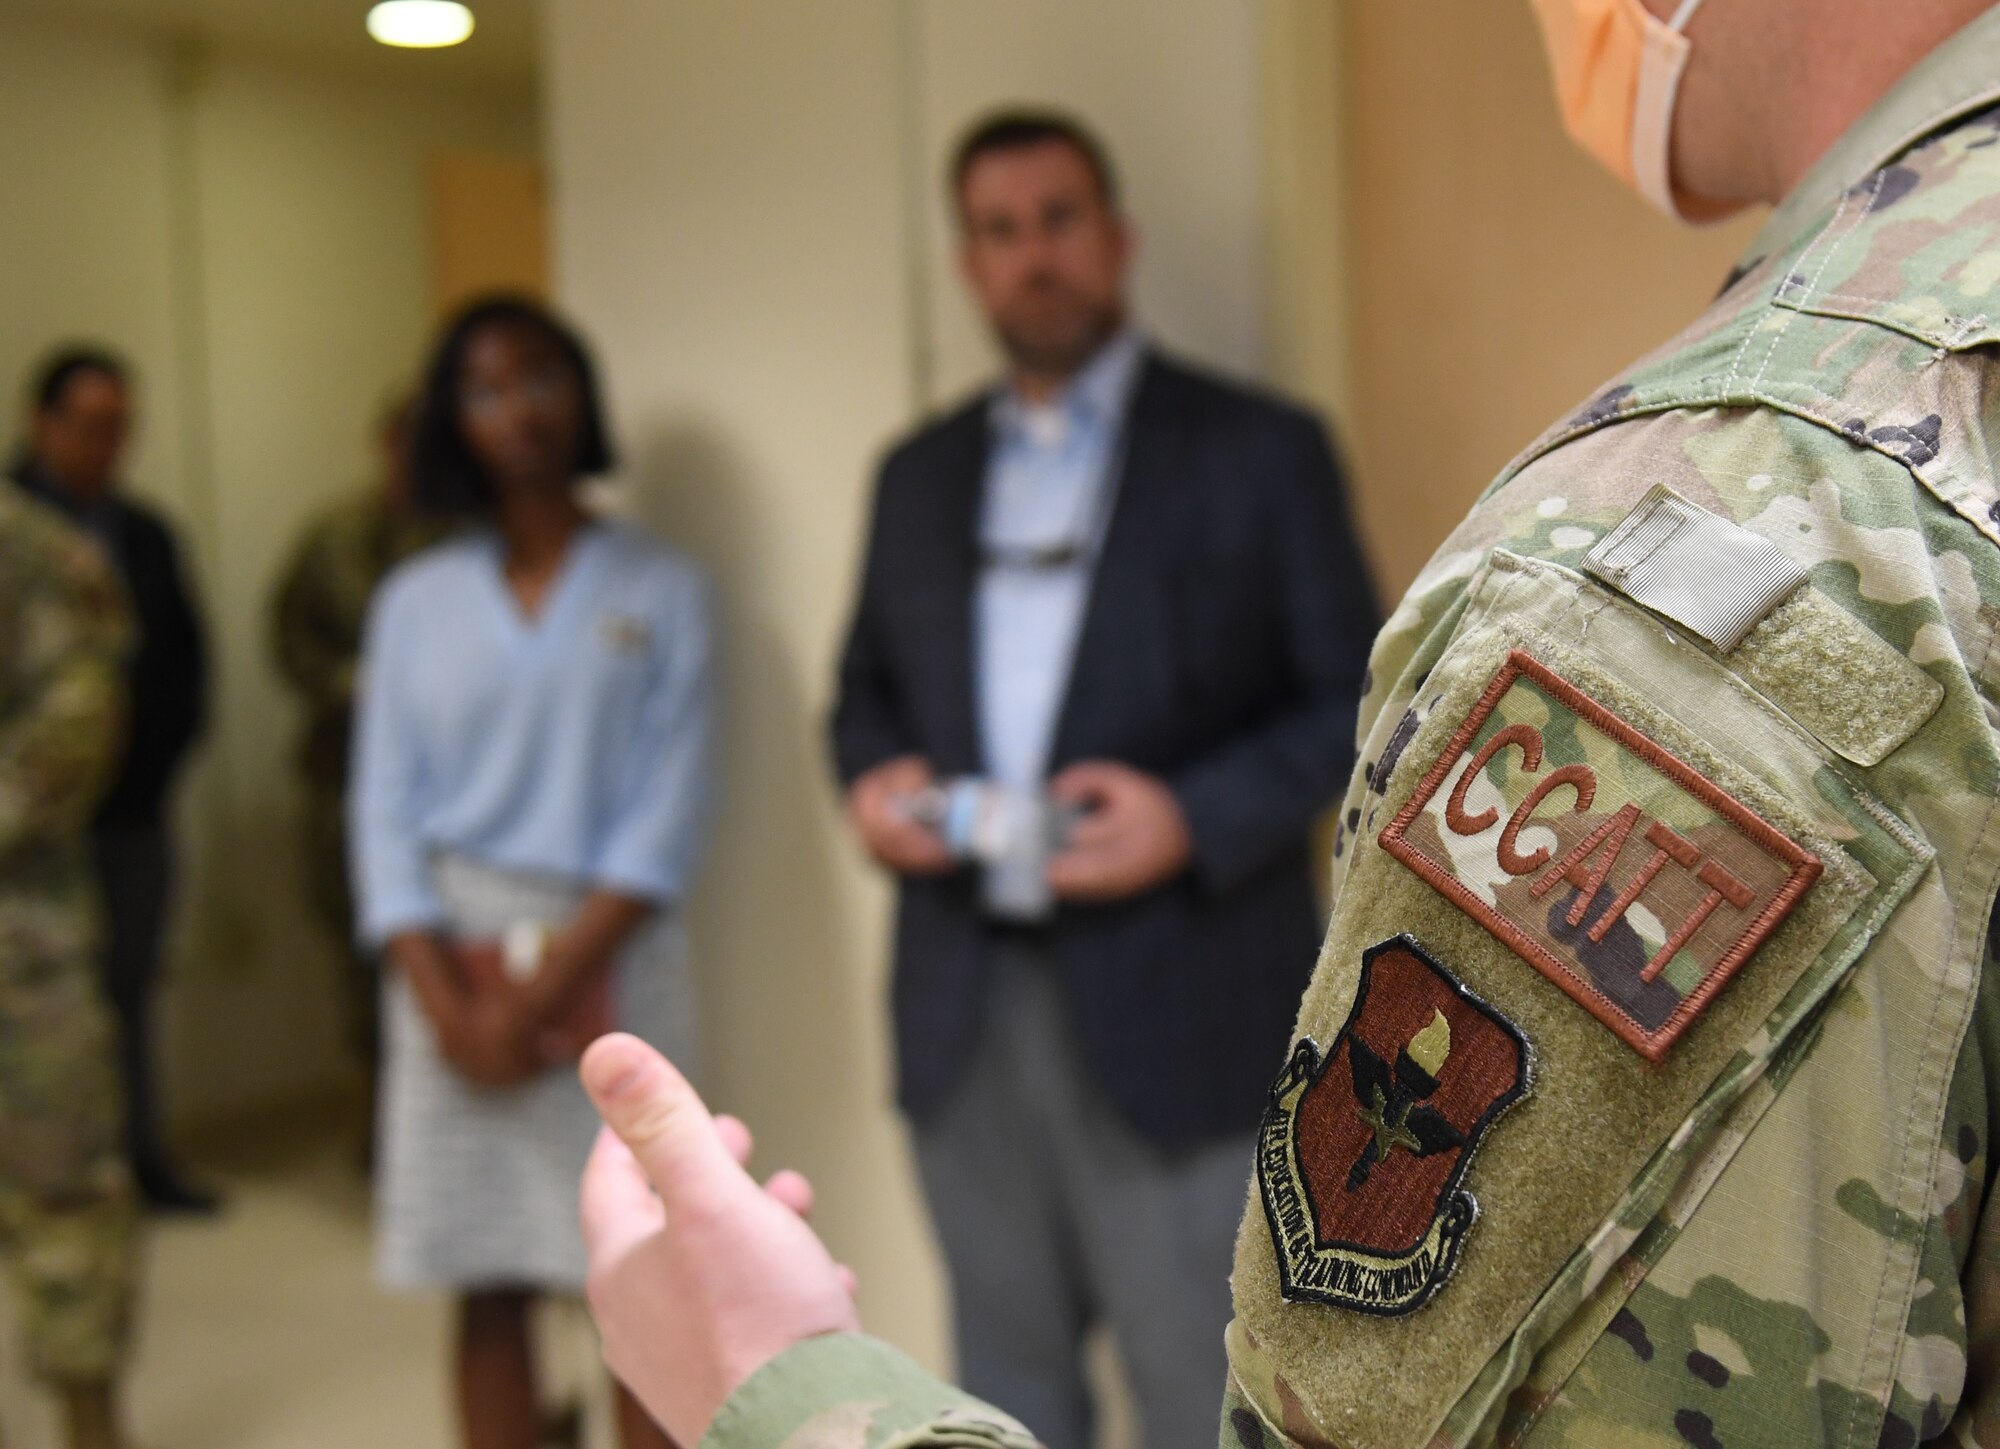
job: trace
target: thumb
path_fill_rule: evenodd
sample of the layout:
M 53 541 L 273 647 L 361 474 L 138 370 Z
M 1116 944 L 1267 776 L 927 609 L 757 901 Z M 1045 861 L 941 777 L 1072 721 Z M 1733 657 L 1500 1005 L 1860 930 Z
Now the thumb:
M 653 1048 L 629 1034 L 613 1033 L 597 1039 L 586 1052 L 579 1067 L 583 1084 L 604 1121 L 631 1151 L 669 1212 L 718 1206 L 738 1180 L 749 1181 L 736 1163 L 703 1102 L 681 1073 Z

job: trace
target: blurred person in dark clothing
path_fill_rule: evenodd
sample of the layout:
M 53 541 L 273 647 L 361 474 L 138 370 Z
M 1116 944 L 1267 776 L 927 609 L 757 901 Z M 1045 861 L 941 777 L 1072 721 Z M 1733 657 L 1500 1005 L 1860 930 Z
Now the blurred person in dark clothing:
M 302 532 L 289 557 L 272 599 L 269 623 L 273 655 L 281 675 L 304 707 L 304 722 L 294 760 L 303 789 L 302 852 L 309 902 L 346 961 L 342 991 L 352 1049 L 367 1068 L 372 1090 L 379 1049 L 378 960 L 355 943 L 344 815 L 356 680 L 367 608 L 377 584 L 396 565 L 445 535 L 445 525 L 414 507 L 409 486 L 408 447 L 414 400 L 399 396 L 383 413 L 376 428 L 377 475 L 315 516 Z
M 135 1178 L 146 1204 L 161 1211 L 212 1211 L 216 1199 L 186 1181 L 163 1142 L 152 1049 L 153 1013 L 173 876 L 173 851 L 168 817 L 173 786 L 204 725 L 208 664 L 203 629 L 184 576 L 173 535 L 162 517 L 125 495 L 119 470 L 134 421 L 130 368 L 113 353 L 79 346 L 54 353 L 35 375 L 30 392 L 28 441 L 10 476 L 27 493 L 53 506 L 101 544 L 123 580 L 137 624 L 137 646 L 128 663 L 129 720 L 124 755 L 93 822 L 92 843 L 107 923 L 103 964 L 105 989 L 119 1022 L 127 1109 L 128 1146 Z
M 1131 324 L 1123 287 L 1136 242 L 1099 143 L 1062 116 L 1007 113 L 963 141 L 950 174 L 963 273 L 1007 357 L 1006 379 L 900 444 L 884 462 L 831 734 L 852 825 L 871 855 L 900 877 L 894 995 L 901 1103 L 912 1118 L 918 1165 L 953 1282 L 960 1371 L 968 1390 L 1019 1412 L 1052 1449 L 1084 1449 L 1094 1418 L 1080 1351 L 1093 1323 L 1109 1324 L 1129 1373 L 1149 1449 L 1212 1445 L 1231 1253 L 1270 1060 L 1281 1052 L 1320 937 L 1309 835 L 1346 782 L 1367 651 L 1379 620 L 1325 429 L 1307 412 L 1166 357 Z

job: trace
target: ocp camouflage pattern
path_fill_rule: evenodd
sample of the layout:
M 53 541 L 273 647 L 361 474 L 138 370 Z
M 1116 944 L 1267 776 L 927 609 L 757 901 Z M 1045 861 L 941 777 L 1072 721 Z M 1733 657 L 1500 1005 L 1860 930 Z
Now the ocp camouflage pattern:
M 1986 112 L 1945 130 L 1854 185 L 1791 245 L 1750 264 L 1698 324 L 1538 442 L 1506 472 L 1424 571 L 1378 641 L 1364 716 L 1364 770 L 1350 796 L 1337 873 L 1374 848 L 1407 748 L 1428 720 L 1431 678 L 1495 549 L 1580 570 L 1585 553 L 1657 483 L 1773 541 L 1809 568 L 1811 587 L 1944 686 L 1945 703 L 1905 745 L 1868 770 L 1828 759 L 1826 793 L 1858 781 L 1935 850 L 1935 865 L 1873 936 L 1801 1046 L 1752 1038 L 1745 1051 L 1769 1057 L 1657 1202 L 1636 1188 L 1555 1279 L 1504 1349 L 1476 1372 L 1425 1442 L 1440 1449 L 1479 1444 L 1693 1446 L 1999 1444 L 2000 1214 L 1987 1204 L 1987 1164 L 2000 1059 L 2000 1004 L 1986 969 L 1999 863 L 1996 626 L 2000 621 L 2000 497 L 1993 474 L 2000 420 L 2000 113 Z M 1222 1444 L 1270 1446 L 1346 1443 L 1239 1325 Z M 1764 691 L 1796 690 L 1807 705 L 1837 680 L 1760 679 Z M 1681 682 L 1663 673 L 1655 688 L 1669 698 Z
M 377 1058 L 379 978 L 371 956 L 354 945 L 354 904 L 349 882 L 345 808 L 355 686 L 365 616 L 372 592 L 392 567 L 446 535 L 444 523 L 390 507 L 379 484 L 354 490 L 308 523 L 281 574 L 270 604 L 269 627 L 274 663 L 305 709 L 305 718 L 294 759 L 301 786 L 300 849 L 307 899 L 328 937 L 339 945 L 345 958 L 341 987 L 349 1037 L 357 1056 L 372 1067 Z
M 745 1449 L 970 1449 L 1039 1449 L 1033 1436 L 1015 1420 L 936 1379 L 890 1345 L 858 1334 L 827 1334 L 799 1343 L 752 1374 L 725 1403 L 701 1441 L 702 1446 L 741 1446 Z
M 136 1278 L 136 1224 L 132 1191 L 123 1157 L 113 1022 L 97 987 L 98 903 L 84 852 L 84 830 L 121 744 L 122 661 L 131 633 L 122 593 L 93 541 L 11 485 L 0 487 L 0 1229 L 23 1296 L 23 1329 L 32 1368 L 51 1381 L 98 1380 L 111 1375 L 125 1350 Z

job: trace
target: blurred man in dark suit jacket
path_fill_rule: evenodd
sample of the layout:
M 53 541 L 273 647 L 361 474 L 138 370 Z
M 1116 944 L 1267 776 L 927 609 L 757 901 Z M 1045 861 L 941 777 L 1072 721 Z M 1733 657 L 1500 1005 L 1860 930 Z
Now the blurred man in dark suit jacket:
M 898 446 L 884 463 L 831 734 L 853 828 L 874 857 L 900 877 L 894 994 L 901 1097 L 953 1282 L 963 1384 L 1035 1425 L 1050 1449 L 1084 1449 L 1093 1417 L 1078 1350 L 1092 1323 L 1109 1322 L 1132 1381 L 1149 1449 L 1212 1445 L 1231 1252 L 1271 1065 L 1281 1056 L 1320 934 L 1308 838 L 1352 770 L 1355 715 L 1377 613 L 1326 433 L 1310 414 L 1166 357 L 1131 325 L 1123 291 L 1134 243 L 1102 148 L 1062 116 L 1010 112 L 963 141 L 950 176 L 966 279 L 1007 356 L 1006 380 Z
M 161 1138 L 152 1053 L 152 1011 L 172 883 L 171 790 L 204 724 L 207 672 L 204 632 L 185 580 L 172 534 L 161 517 L 123 494 L 119 468 L 132 425 L 130 370 L 118 357 L 87 346 L 58 352 L 43 365 L 31 388 L 28 444 L 11 475 L 19 486 L 56 508 L 100 542 L 124 581 L 138 626 L 138 645 L 128 667 L 130 709 L 125 754 L 94 823 L 93 841 L 106 914 L 104 985 L 119 1019 L 127 1101 L 127 1133 L 136 1181 L 148 1205 L 168 1211 L 211 1211 L 215 1199 L 189 1184 L 173 1162 Z

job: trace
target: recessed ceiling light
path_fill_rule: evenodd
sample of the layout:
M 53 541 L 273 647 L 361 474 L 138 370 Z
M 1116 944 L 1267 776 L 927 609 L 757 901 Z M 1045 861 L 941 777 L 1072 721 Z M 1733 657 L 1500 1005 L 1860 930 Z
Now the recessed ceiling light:
M 387 45 L 415 48 L 439 48 L 458 44 L 470 36 L 474 28 L 474 17 L 469 8 L 456 0 L 383 0 L 368 11 L 367 32 L 377 41 Z

